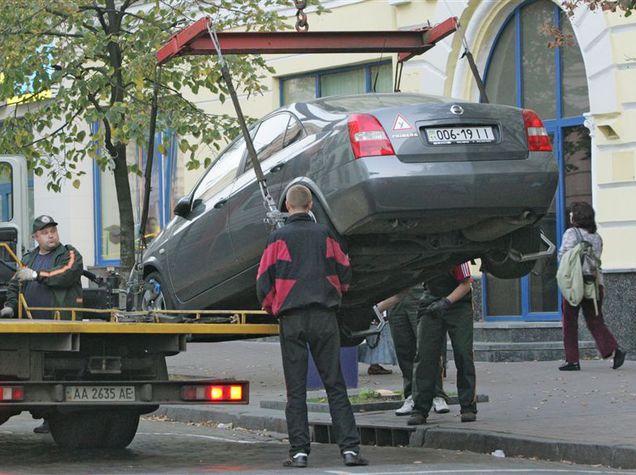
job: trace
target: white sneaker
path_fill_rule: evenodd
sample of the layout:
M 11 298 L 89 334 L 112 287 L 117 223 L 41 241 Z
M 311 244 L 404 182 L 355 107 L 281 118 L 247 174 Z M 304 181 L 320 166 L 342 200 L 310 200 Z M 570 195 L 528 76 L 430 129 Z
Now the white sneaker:
M 451 412 L 444 398 L 440 397 L 435 397 L 433 400 L 433 406 L 434 412 L 438 413 L 439 414 Z
M 404 402 L 402 406 L 398 409 L 394 413 L 399 416 L 410 415 L 412 412 L 414 408 L 414 402 L 411 395 Z

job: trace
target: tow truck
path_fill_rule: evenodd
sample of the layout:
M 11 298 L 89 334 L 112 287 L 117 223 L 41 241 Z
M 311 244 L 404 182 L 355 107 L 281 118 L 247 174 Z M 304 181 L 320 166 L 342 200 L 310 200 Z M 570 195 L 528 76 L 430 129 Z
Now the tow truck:
M 99 286 L 84 290 L 85 306 L 93 304 L 99 308 L 29 308 L 22 295 L 19 302 L 17 318 L 0 320 L 0 424 L 23 411 L 30 412 L 34 418 L 47 418 L 54 441 L 63 448 L 125 448 L 134 438 L 141 415 L 152 412 L 162 404 L 249 404 L 249 382 L 237 380 L 171 380 L 167 370 L 166 357 L 186 350 L 190 335 L 204 335 L 222 340 L 273 335 L 278 333 L 278 326 L 271 322 L 263 323 L 263 312 L 201 310 L 188 313 L 164 311 L 161 315 L 146 311 L 130 311 L 115 305 L 118 300 L 117 279 L 100 279 L 86 272 Z M 0 156 L 3 185 L 11 191 L 0 228 L 0 304 L 5 300 L 7 282 L 14 274 L 27 243 L 21 229 L 28 229 L 26 164 L 22 156 Z M 54 320 L 32 319 L 32 310 L 50 310 Z M 71 320 L 61 320 L 61 312 L 68 312 Z
M 0 424 L 23 411 L 29 412 L 36 418 L 47 418 L 54 441 L 63 448 L 126 447 L 134 438 L 141 415 L 152 412 L 161 404 L 248 404 L 250 382 L 230 380 L 171 381 L 165 358 L 185 351 L 191 336 L 206 335 L 206 341 L 241 339 L 278 334 L 278 325 L 259 311 L 225 310 L 169 311 L 140 310 L 145 290 L 141 269 L 139 265 L 122 287 L 116 274 L 102 280 L 86 272 L 98 287 L 84 291 L 84 308 L 38 309 L 53 311 L 54 320 L 35 320 L 24 298 L 20 299 L 17 319 L 0 319 Z M 230 92 L 234 89 L 222 54 L 310 52 L 314 53 L 357 52 L 398 53 L 399 64 L 426 51 L 458 28 L 457 19 L 451 18 L 435 26 L 426 26 L 409 31 L 306 32 L 306 15 L 299 9 L 296 32 L 214 32 L 212 20 L 204 17 L 172 37 L 157 53 L 158 67 L 176 56 L 187 54 L 217 54 Z M 0 175 L 9 184 L 11 209 L 0 222 L 0 305 L 3 300 L 1 284 L 12 277 L 28 244 L 27 173 L 24 158 L 17 156 L 1 156 L 0 167 L 6 172 Z M 282 217 L 270 198 L 235 92 L 232 97 L 261 187 L 267 217 L 273 225 L 280 225 Z M 147 182 L 140 231 L 142 246 L 150 185 L 153 145 L 150 139 L 146 173 Z M 120 294 L 132 295 L 132 305 L 121 304 Z M 359 338 L 381 330 L 376 328 L 360 332 Z M 61 320 L 61 312 L 70 312 L 70 320 Z M 155 95 L 152 116 L 156 117 L 157 104 Z M 155 121 L 151 120 L 151 138 Z

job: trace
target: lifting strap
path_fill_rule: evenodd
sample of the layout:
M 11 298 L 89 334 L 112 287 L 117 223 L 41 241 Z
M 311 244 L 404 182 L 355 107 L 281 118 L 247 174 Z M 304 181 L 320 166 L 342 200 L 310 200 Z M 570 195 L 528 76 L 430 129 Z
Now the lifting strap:
M 266 222 L 274 226 L 279 227 L 283 225 L 285 214 L 279 211 L 273 199 L 268 190 L 266 179 L 264 175 L 250 134 L 233 84 L 229 69 L 221 51 L 220 44 L 216 32 L 211 28 L 212 20 L 210 17 L 207 24 L 208 32 L 217 54 L 222 76 L 226 84 L 236 112 L 239 123 L 246 145 L 249 158 L 253 166 L 266 210 Z

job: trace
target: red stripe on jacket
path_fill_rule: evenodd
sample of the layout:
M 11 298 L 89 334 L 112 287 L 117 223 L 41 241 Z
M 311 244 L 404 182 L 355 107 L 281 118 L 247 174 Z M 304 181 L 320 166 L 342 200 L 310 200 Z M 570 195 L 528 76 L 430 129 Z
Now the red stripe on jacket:
M 348 256 L 343 252 L 341 247 L 339 243 L 334 239 L 330 237 L 327 237 L 326 242 L 326 257 L 335 259 L 337 264 L 347 267 L 351 266 Z
M 286 243 L 282 240 L 277 240 L 268 245 L 261 258 L 257 274 L 257 279 L 273 265 L 275 265 L 278 260 L 291 262 L 291 257 Z

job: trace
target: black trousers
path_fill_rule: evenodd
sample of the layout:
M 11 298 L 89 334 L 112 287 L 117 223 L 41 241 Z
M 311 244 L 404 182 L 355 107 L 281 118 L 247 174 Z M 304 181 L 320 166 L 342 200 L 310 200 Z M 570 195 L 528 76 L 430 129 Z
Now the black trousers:
M 327 393 L 335 439 L 341 451 L 352 450 L 358 452 L 360 440 L 340 364 L 340 337 L 335 311 L 318 307 L 288 311 L 280 319 L 280 340 L 283 366 L 287 392 L 286 418 L 290 445 L 290 456 L 300 452 L 310 453 L 310 441 L 306 399 L 306 392 L 308 361 L 308 349 L 310 350 Z
M 415 410 L 425 415 L 429 414 L 436 391 L 436 384 L 440 377 L 441 368 L 439 363 L 441 354 L 441 345 L 448 333 L 453 349 L 455 365 L 457 369 L 457 390 L 462 413 L 467 412 L 476 412 L 476 375 L 473 357 L 473 315 L 471 302 L 461 301 L 454 304 L 440 316 L 433 316 L 425 312 L 421 314 L 418 324 L 418 343 L 414 371 L 414 396 Z
M 404 305 L 397 311 L 389 313 L 389 324 L 393 339 L 398 363 L 403 376 L 403 384 L 404 398 L 411 396 L 417 391 L 413 389 L 415 385 L 413 378 L 414 362 L 416 357 L 418 320 L 417 311 L 417 300 L 414 305 L 409 306 Z M 448 397 L 443 388 L 443 371 L 440 371 L 438 380 L 436 381 L 435 392 L 435 397 L 441 397 L 448 402 Z M 439 363 L 443 366 L 444 357 L 446 352 L 446 339 L 444 338 L 441 343 L 440 355 L 441 355 Z

